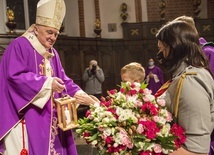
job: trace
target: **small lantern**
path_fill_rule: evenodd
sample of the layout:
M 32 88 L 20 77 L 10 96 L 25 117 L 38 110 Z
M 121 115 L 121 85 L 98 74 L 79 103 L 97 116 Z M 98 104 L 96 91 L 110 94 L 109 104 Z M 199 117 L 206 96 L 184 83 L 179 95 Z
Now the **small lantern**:
M 76 103 L 76 99 L 71 97 L 68 95 L 65 96 L 54 100 L 56 104 L 57 108 L 58 125 L 58 127 L 64 131 L 75 128 L 79 126 L 77 122 L 77 116 Z

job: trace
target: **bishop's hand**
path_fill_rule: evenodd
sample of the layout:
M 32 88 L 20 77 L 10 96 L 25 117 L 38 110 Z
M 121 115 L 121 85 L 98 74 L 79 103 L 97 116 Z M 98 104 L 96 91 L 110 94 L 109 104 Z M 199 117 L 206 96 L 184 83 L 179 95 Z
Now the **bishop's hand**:
M 61 93 L 65 88 L 64 82 L 59 78 L 58 77 L 54 77 L 52 84 L 52 88 L 53 92 Z

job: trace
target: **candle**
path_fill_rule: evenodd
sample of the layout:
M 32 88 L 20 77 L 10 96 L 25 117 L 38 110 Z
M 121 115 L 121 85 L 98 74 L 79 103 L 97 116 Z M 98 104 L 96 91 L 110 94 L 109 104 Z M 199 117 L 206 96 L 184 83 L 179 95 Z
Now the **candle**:
M 71 121 L 70 116 L 70 113 L 68 109 L 67 108 L 66 106 L 64 113 L 65 111 L 66 122 L 68 125 Z

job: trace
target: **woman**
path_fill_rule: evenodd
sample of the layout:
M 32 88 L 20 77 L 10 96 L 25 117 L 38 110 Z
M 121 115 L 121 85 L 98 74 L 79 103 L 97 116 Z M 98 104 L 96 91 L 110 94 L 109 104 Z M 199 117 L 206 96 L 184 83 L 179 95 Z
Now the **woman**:
M 172 76 L 171 82 L 162 97 L 165 97 L 169 110 L 173 113 L 176 118 L 177 123 L 185 129 L 186 137 L 186 141 L 184 145 L 176 151 L 170 154 L 173 155 L 196 155 L 198 154 L 203 155 L 208 154 L 209 150 L 210 142 L 210 136 L 213 130 L 214 118 L 214 84 L 213 77 L 210 71 L 208 61 L 203 53 L 199 44 L 199 38 L 198 34 L 195 29 L 186 23 L 181 21 L 174 21 L 168 23 L 161 28 L 158 32 L 156 36 L 158 40 L 158 45 L 159 51 L 157 55 L 158 60 L 162 67 L 169 72 Z M 181 89 L 179 97 L 178 95 L 179 81 L 183 81 L 183 85 L 180 86 Z M 178 109 L 175 105 L 175 100 L 176 96 L 178 97 Z

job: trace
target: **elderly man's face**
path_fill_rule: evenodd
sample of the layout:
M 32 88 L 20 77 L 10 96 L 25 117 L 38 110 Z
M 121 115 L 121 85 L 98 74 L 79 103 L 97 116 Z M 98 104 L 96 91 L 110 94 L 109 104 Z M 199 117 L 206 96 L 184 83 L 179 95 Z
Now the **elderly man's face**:
M 52 48 L 55 43 L 58 36 L 59 32 L 58 30 L 53 28 L 39 25 L 36 25 L 35 27 L 35 31 L 34 31 L 38 39 L 43 46 L 47 49 L 48 49 Z

